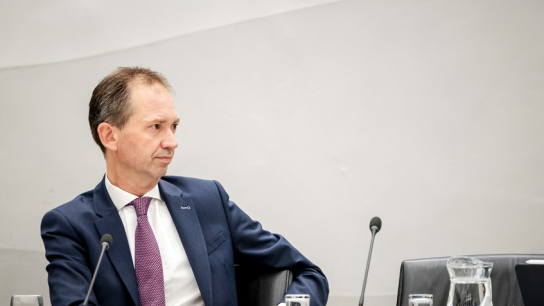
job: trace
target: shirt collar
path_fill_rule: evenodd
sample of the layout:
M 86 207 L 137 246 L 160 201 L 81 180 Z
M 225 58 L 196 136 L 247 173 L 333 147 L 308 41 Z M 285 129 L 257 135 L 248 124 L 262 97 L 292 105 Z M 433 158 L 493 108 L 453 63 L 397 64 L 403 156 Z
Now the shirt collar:
M 105 179 L 105 185 L 108 193 L 118 212 L 120 210 L 132 201 L 138 197 L 130 193 L 125 191 L 111 183 L 106 174 Z M 149 197 L 163 201 L 162 200 L 159 190 L 158 184 L 144 195 L 144 197 Z

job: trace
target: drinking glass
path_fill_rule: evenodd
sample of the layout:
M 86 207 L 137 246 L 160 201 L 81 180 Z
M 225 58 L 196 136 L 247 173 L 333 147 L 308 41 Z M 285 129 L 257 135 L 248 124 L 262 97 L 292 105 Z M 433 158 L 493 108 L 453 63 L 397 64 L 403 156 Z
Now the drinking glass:
M 410 294 L 409 297 L 409 306 L 432 306 L 433 304 L 433 295 L 431 294 Z
M 285 300 L 286 306 L 310 306 L 310 296 L 307 294 L 288 294 L 286 295 L 285 296 Z
M 10 305 L 13 306 L 43 306 L 43 299 L 41 295 L 14 295 L 11 297 L 11 301 Z

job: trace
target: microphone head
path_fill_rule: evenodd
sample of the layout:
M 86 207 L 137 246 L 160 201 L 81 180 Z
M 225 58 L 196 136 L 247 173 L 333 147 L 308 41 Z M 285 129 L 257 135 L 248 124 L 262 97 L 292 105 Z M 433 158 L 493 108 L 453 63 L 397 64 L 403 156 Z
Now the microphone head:
M 382 222 L 380 218 L 376 216 L 377 217 L 373 217 L 370 222 L 369 227 L 371 231 L 375 230 L 376 233 L 380 231 L 382 224 Z
M 106 244 L 106 250 L 108 249 L 113 242 L 113 239 L 111 235 L 109 234 L 104 234 L 101 238 L 100 243 L 102 244 L 100 245 Z

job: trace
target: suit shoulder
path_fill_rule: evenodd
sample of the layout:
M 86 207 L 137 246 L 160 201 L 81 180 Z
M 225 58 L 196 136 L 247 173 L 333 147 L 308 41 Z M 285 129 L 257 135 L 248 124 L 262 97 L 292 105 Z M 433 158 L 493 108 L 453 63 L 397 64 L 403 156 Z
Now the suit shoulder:
M 58 206 L 50 211 L 56 211 L 61 213 L 62 214 L 66 213 L 64 212 L 81 211 L 83 207 L 88 207 L 90 202 L 92 202 L 93 196 L 93 192 L 92 190 L 81 194 L 77 196 L 73 199 L 65 203 Z
M 93 222 L 96 218 L 92 203 L 93 195 L 92 190 L 79 195 L 70 201 L 63 204 L 46 212 L 42 218 L 41 224 L 42 234 L 48 229 L 50 230 L 61 224 L 68 225 L 72 228 L 89 226 L 88 222 Z

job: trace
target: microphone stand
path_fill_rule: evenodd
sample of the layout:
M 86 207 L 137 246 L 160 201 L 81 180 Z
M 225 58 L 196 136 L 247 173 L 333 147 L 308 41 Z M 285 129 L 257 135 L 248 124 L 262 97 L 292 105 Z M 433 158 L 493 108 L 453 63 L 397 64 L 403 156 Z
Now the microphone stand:
M 372 226 L 371 231 L 372 229 L 372 235 L 369 252 L 367 262 L 364 280 L 361 295 L 359 302 L 359 306 L 363 306 L 364 300 L 364 296 L 368 274 L 371 258 L 372 251 L 373 247 L 374 239 L 377 232 L 379 230 L 377 226 Z
M 97 275 L 102 261 L 103 256 L 105 252 L 109 247 L 109 243 L 107 242 L 102 242 L 102 248 L 93 277 L 90 284 L 89 289 L 86 296 L 82 306 L 86 306 L 88 305 L 88 301 Z

